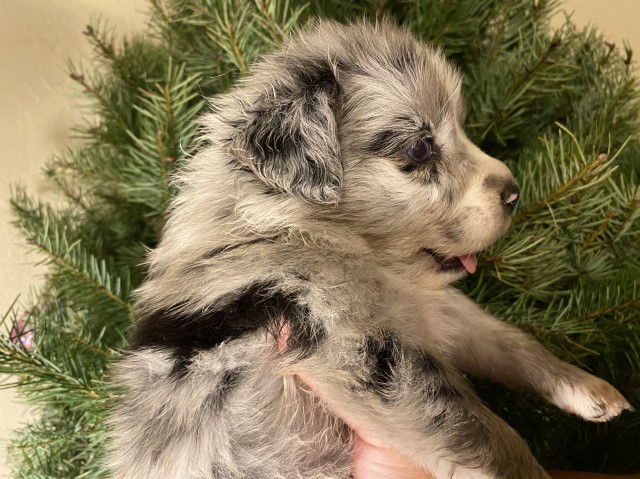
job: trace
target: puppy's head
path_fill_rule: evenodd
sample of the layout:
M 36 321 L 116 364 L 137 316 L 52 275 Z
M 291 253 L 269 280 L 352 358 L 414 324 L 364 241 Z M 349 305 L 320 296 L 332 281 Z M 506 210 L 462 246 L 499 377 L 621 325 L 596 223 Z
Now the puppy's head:
M 264 191 L 299 199 L 300 209 L 320 218 L 339 222 L 367 240 L 382 264 L 411 281 L 426 287 L 440 287 L 476 270 L 476 253 L 492 244 L 509 227 L 512 210 L 518 198 L 518 189 L 509 170 L 499 161 L 488 156 L 468 140 L 463 129 L 465 113 L 458 73 L 448 64 L 441 53 L 418 41 L 405 31 L 384 22 L 375 26 L 363 23 L 347 26 L 331 23 L 321 23 L 257 65 L 253 73 L 241 87 L 218 104 L 218 137 L 246 172 L 259 177 Z

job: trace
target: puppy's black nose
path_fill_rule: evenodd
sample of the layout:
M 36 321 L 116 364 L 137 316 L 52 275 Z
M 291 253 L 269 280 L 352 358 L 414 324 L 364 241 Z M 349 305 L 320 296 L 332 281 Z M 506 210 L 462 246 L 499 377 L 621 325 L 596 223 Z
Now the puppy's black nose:
M 518 186 L 514 183 L 509 183 L 506 187 L 500 196 L 503 204 L 507 207 L 510 213 L 514 210 L 519 198 L 519 190 Z

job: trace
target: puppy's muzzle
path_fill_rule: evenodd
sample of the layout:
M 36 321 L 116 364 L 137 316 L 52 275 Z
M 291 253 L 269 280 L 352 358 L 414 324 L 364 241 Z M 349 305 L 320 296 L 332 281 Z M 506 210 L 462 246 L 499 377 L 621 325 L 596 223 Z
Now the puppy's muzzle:
M 510 214 L 512 213 L 519 199 L 519 188 L 515 183 L 511 182 L 506 185 L 500 196 L 502 203 L 507 209 Z

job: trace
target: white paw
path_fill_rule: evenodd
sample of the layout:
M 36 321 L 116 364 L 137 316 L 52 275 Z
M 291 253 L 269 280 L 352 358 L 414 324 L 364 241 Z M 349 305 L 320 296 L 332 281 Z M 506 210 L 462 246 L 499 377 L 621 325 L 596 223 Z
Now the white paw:
M 617 416 L 625 409 L 632 409 L 628 402 L 613 386 L 602 380 L 591 375 L 587 375 L 578 382 L 572 384 L 562 383 L 557 387 L 552 399 L 554 404 L 565 411 L 579 416 L 586 420 L 596 422 L 605 422 Z

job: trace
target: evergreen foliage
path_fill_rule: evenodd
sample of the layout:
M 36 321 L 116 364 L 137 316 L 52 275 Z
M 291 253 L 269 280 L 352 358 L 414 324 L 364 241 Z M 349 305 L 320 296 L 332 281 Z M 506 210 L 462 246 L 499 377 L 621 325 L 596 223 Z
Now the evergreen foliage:
M 170 176 L 197 148 L 196 120 L 208 96 L 227 90 L 263 52 L 276 48 L 294 29 L 317 16 L 346 20 L 363 16 L 375 19 L 387 14 L 426 40 L 439 45 L 464 74 L 464 91 L 468 104 L 467 132 L 486 152 L 505 161 L 517 177 L 523 193 L 510 232 L 481 258 L 478 273 L 460 286 L 495 315 L 532 333 L 557 355 L 613 383 L 636 408 L 640 408 L 640 166 L 638 87 L 631 66 L 631 50 L 608 44 L 595 29 L 578 30 L 570 20 L 554 31 L 548 21 L 559 5 L 549 0 L 310 0 L 305 4 L 292 0 L 152 0 L 147 34 L 118 41 L 101 23 L 88 27 L 84 33 L 94 49 L 95 62 L 88 71 L 70 64 L 71 76 L 91 108 L 86 123 L 77 128 L 86 141 L 81 149 L 61 152 L 50 161 L 45 171 L 66 201 L 54 209 L 17 187 L 12 202 L 16 223 L 39 258 L 49 266 L 46 282 L 27 304 L 12 307 L 3 320 L 5 331 L 0 342 L 0 372 L 13 377 L 23 399 L 39 407 L 40 417 L 14 434 L 11 452 L 15 478 L 103 478 L 107 409 L 120 393 L 108 384 L 108 365 L 123 353 L 131 317 L 131 293 L 144 277 L 144 255 L 157 242 L 165 210 L 175 192 Z M 640 413 L 627 413 L 608 424 L 589 424 L 558 411 L 538 399 L 508 391 L 494 384 L 476 381 L 483 398 L 526 438 L 537 457 L 547 467 L 616 472 L 640 471 Z

